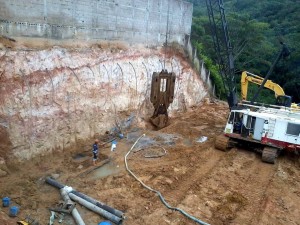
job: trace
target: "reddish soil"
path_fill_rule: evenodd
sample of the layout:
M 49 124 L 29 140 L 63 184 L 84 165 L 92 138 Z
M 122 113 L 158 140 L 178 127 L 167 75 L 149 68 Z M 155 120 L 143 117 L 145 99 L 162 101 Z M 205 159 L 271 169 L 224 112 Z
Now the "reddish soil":
M 300 163 L 299 156 L 291 155 L 281 155 L 274 165 L 263 163 L 259 154 L 248 150 L 234 148 L 228 152 L 222 152 L 214 149 L 214 138 L 222 132 L 228 112 L 226 103 L 209 103 L 190 110 L 171 119 L 171 125 L 159 131 L 154 131 L 150 129 L 139 130 L 135 136 L 145 133 L 147 137 L 153 138 L 162 145 L 161 134 L 175 134 L 178 138 L 174 140 L 173 145 L 163 145 L 167 152 L 165 156 L 157 158 L 145 158 L 144 155 L 154 154 L 162 151 L 161 147 L 145 149 L 129 155 L 128 161 L 130 169 L 146 184 L 162 193 L 168 203 L 172 206 L 181 208 L 191 215 L 208 223 L 217 225 L 226 224 L 262 224 L 289 224 L 300 225 Z M 93 167 L 91 161 L 90 150 L 93 140 L 88 140 L 67 151 L 54 153 L 44 157 L 38 157 L 22 164 L 8 163 L 8 174 L 0 179 L 0 197 L 8 196 L 12 199 L 12 203 L 20 206 L 19 218 L 11 218 L 7 215 L 8 208 L 0 207 L 0 225 L 16 224 L 17 219 L 23 218 L 28 214 L 39 220 L 42 225 L 48 224 L 50 214 L 47 207 L 52 207 L 59 202 L 61 198 L 58 190 L 44 182 L 46 177 L 52 174 L 58 174 L 59 181 L 126 213 L 126 219 L 124 225 L 149 224 L 171 225 L 192 224 L 197 224 L 178 212 L 166 209 L 156 194 L 145 189 L 125 170 L 124 157 L 131 147 L 133 143 L 124 138 L 119 140 L 116 152 L 110 152 L 110 146 L 101 149 L 101 160 L 111 159 L 107 172 L 115 172 L 100 178 L 97 173 L 102 169 L 80 176 Z M 96 225 L 104 219 L 78 205 L 76 205 L 87 225 Z M 79 153 L 87 153 L 87 160 L 73 160 L 74 156 Z M 209 138 L 203 143 L 195 142 L 202 136 Z M 66 218 L 62 224 L 75 224 L 70 218 Z

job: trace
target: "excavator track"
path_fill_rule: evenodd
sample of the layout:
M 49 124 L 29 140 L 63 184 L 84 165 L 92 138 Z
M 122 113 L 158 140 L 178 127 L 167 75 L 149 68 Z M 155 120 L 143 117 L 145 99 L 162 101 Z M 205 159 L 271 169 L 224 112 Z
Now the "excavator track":
M 265 162 L 269 163 L 274 164 L 277 156 L 278 154 L 278 149 L 270 147 L 264 147 L 262 154 L 262 161 Z
M 216 139 L 215 144 L 215 148 L 222 151 L 229 151 L 232 147 L 230 142 L 230 138 L 227 137 L 222 134 L 222 135 L 217 136 Z

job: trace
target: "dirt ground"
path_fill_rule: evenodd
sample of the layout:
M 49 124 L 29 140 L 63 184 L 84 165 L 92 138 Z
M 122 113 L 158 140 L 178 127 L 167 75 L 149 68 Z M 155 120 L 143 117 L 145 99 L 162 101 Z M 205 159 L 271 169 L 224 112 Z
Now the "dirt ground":
M 45 178 L 50 175 L 56 176 L 57 180 L 110 206 L 125 212 L 126 218 L 123 225 L 150 224 L 171 225 L 197 224 L 176 211 L 168 210 L 162 203 L 156 194 L 145 189 L 125 170 L 124 157 L 136 139 L 145 132 L 146 136 L 140 141 L 155 140 L 156 147 L 147 148 L 131 153 L 128 158 L 129 168 L 147 185 L 159 191 L 171 206 L 178 207 L 190 214 L 208 223 L 217 225 L 226 224 L 265 224 L 295 224 L 300 225 L 300 163 L 299 156 L 285 154 L 280 156 L 274 165 L 263 163 L 259 154 L 248 150 L 235 148 L 228 152 L 222 152 L 214 149 L 214 140 L 216 135 L 222 133 L 228 111 L 226 103 L 207 103 L 171 118 L 170 125 L 159 131 L 155 131 L 148 125 L 149 129 L 133 127 L 125 134 L 125 138 L 118 140 L 116 152 L 111 152 L 109 144 L 101 150 L 100 160 L 110 159 L 109 163 L 91 172 L 92 166 L 90 150 L 94 140 L 86 140 L 68 151 L 52 153 L 51 155 L 38 157 L 21 165 L 12 162 L 8 166 L 8 175 L 0 178 L 0 197 L 9 196 L 12 200 L 12 204 L 20 207 L 19 218 L 12 218 L 7 215 L 8 208 L 0 207 L 0 225 L 16 224 L 17 220 L 29 214 L 39 220 L 40 224 L 44 225 L 48 224 L 50 213 L 47 208 L 55 206 L 61 199 L 59 190 L 45 183 Z M 100 217 L 77 204 L 78 209 L 87 225 L 96 225 L 105 219 Z M 166 155 L 156 158 L 150 158 L 144 157 L 164 153 L 163 148 L 167 151 Z M 69 216 L 61 224 L 75 224 Z M 203 136 L 208 138 L 203 142 L 196 142 Z M 98 137 L 105 141 L 103 137 Z

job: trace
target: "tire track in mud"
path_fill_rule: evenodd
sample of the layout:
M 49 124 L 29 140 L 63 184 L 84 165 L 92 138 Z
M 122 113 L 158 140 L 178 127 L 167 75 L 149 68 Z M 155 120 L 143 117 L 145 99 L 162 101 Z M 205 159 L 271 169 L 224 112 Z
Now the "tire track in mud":
M 267 164 L 263 162 L 257 157 L 253 157 L 252 158 L 250 154 L 248 159 L 247 156 L 243 156 L 247 160 L 242 162 L 242 166 L 239 171 L 239 177 L 248 177 L 241 183 L 239 183 L 240 187 L 238 191 L 240 193 L 248 200 L 248 204 L 245 205 L 243 209 L 239 211 L 233 221 L 233 224 L 259 224 L 260 219 L 263 212 L 266 204 L 267 196 L 268 189 L 278 168 L 278 164 Z M 231 187 L 236 184 L 230 184 Z
M 140 164 L 138 168 L 139 170 L 143 170 L 143 169 L 147 170 L 149 168 L 157 167 L 158 165 L 160 166 L 164 166 L 169 165 L 176 164 L 176 161 L 177 163 L 179 159 L 168 160 L 164 160 L 159 162 L 154 162 L 154 163 L 150 161 L 145 163 L 144 161 L 139 159 L 140 160 L 136 160 L 135 163 L 142 163 L 144 164 Z
M 209 178 L 205 180 L 204 185 L 200 188 L 211 189 L 217 177 L 219 186 L 216 190 L 215 195 L 210 198 L 213 202 L 219 203 L 210 209 L 213 213 L 212 220 L 217 224 L 257 224 L 260 220 L 266 204 L 268 188 L 277 169 L 277 165 L 272 165 L 264 163 L 260 160 L 260 156 L 253 152 L 245 151 L 237 149 L 239 150 L 232 150 L 211 169 L 207 174 L 209 174 Z M 236 196 L 238 202 L 230 202 L 230 196 Z M 229 207 L 228 215 L 223 211 L 218 208 L 220 207 L 225 209 Z M 242 207 L 231 208 L 232 204 L 237 204 Z M 247 199 L 245 205 L 243 205 L 243 197 Z M 198 182 L 206 176 L 198 177 Z M 227 198 L 229 195 L 229 203 Z
M 201 155 L 201 159 L 205 159 L 204 163 L 203 163 L 195 168 L 196 167 L 192 167 L 185 173 L 189 176 L 185 176 L 183 180 L 180 180 L 180 185 L 173 191 L 164 194 L 166 200 L 171 200 L 173 201 L 175 205 L 179 205 L 185 198 L 187 194 L 188 190 L 193 189 L 191 190 L 195 189 L 190 187 L 209 176 L 211 176 L 214 171 L 219 168 L 223 168 L 224 162 L 227 162 L 228 155 L 226 154 L 231 154 L 233 153 L 223 153 L 215 149 L 213 149 L 210 151 L 206 151 L 205 154 Z M 237 156 L 233 154 L 230 160 L 233 160 Z M 212 154 L 212 151 L 215 151 L 217 152 Z M 211 156 L 213 155 L 214 157 Z

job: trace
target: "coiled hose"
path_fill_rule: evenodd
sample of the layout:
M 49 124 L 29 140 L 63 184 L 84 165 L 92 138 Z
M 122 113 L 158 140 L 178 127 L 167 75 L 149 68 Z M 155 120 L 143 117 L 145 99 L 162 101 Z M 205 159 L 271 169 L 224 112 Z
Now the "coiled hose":
M 209 224 L 198 219 L 193 216 L 192 216 L 183 210 L 182 209 L 170 206 L 165 200 L 161 193 L 159 191 L 155 190 L 148 186 L 144 183 L 129 169 L 127 161 L 127 158 L 130 153 L 141 138 L 145 136 L 145 134 L 143 134 L 137 139 L 125 156 L 124 160 L 125 162 L 126 169 L 136 180 L 142 184 L 142 186 L 151 191 L 156 193 L 159 197 L 163 204 L 169 209 L 174 210 L 179 212 L 188 218 L 199 224 L 204 225 L 209 225 Z

